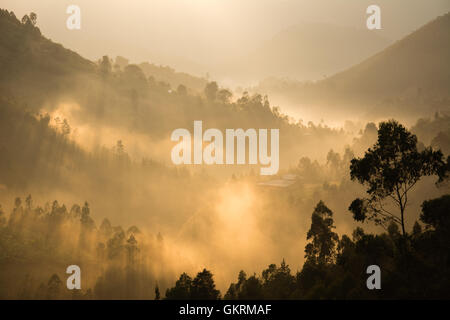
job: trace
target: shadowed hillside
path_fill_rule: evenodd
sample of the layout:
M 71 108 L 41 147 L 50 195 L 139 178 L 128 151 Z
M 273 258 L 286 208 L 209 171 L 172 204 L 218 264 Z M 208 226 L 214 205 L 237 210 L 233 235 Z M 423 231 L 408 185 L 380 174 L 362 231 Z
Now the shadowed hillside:
M 342 112 L 351 110 L 356 111 L 360 118 L 366 119 L 380 116 L 393 117 L 423 116 L 429 112 L 449 110 L 450 104 L 450 12 L 445 15 L 437 18 L 391 46 L 359 64 L 326 79 L 316 82 L 302 82 L 285 79 L 270 78 L 262 81 L 255 91 L 267 93 L 277 103 L 285 104 L 303 111 L 314 111 L 324 116 L 332 114 L 339 117 Z
M 0 299 L 345 299 L 448 298 L 449 276 L 450 194 L 450 114 L 429 111 L 447 105 L 444 98 L 448 61 L 441 61 L 449 45 L 441 36 L 447 32 L 448 17 L 441 18 L 423 29 L 438 25 L 435 40 L 413 35 L 353 69 L 327 80 L 290 88 L 297 94 L 302 94 L 306 103 L 321 94 L 321 99 L 336 106 L 316 105 L 319 116 L 340 115 L 346 125 L 331 127 L 329 122 L 296 121 L 271 103 L 267 95 L 242 90 L 239 94 L 212 81 L 150 63 L 132 64 L 124 57 L 109 58 L 107 45 L 101 58 L 90 61 L 42 36 L 37 26 L 40 20 L 33 11 L 18 21 L 13 12 L 0 11 Z M 364 74 L 382 77 L 376 89 L 382 91 L 382 82 L 392 83 L 387 89 L 397 92 L 386 106 L 391 110 L 410 114 L 416 125 L 404 125 L 395 119 L 379 122 L 376 116 L 353 122 L 353 116 L 371 108 L 338 108 L 350 86 L 361 89 L 352 98 L 356 103 L 371 96 L 364 89 Z M 404 45 L 413 50 L 413 44 L 426 40 L 446 43 L 429 51 L 444 70 L 430 63 L 416 66 L 422 68 L 424 84 L 407 99 L 402 96 L 422 75 L 378 75 L 376 66 L 406 68 Z M 367 266 L 379 266 L 383 274 L 381 291 L 367 291 Z M 82 270 L 81 285 L 72 291 L 66 267 Z M 404 105 L 416 99 L 426 113 L 420 120 Z M 411 65 L 421 54 L 410 51 Z M 330 84 L 342 76 L 342 88 Z M 340 46 L 339 38 L 327 50 Z
M 47 99 L 54 98 L 56 93 L 61 94 L 74 90 L 78 82 L 74 80 L 86 73 L 92 73 L 95 69 L 95 64 L 83 58 L 76 53 L 63 47 L 42 36 L 40 31 L 35 25 L 35 21 L 28 20 L 23 23 L 16 19 L 14 13 L 4 10 L 0 10 L 0 70 L 0 92 L 7 95 L 18 97 L 21 101 L 28 102 L 33 101 L 35 107 Z
M 450 13 L 436 19 L 400 41 L 358 65 L 353 67 L 322 82 L 318 85 L 330 89 L 330 95 L 335 95 L 344 99 L 355 97 L 366 99 L 376 99 L 407 95 L 415 95 L 425 91 L 429 94 L 435 94 L 441 97 L 450 98 Z
M 390 41 L 369 30 L 316 23 L 302 23 L 302 24 L 290 27 L 278 33 L 272 38 L 264 43 L 257 49 L 247 55 L 239 61 L 233 61 L 232 65 L 228 66 L 231 77 L 242 77 L 248 80 L 253 81 L 271 76 L 280 77 L 287 77 L 299 80 L 317 80 L 345 69 L 357 63 L 388 46 Z

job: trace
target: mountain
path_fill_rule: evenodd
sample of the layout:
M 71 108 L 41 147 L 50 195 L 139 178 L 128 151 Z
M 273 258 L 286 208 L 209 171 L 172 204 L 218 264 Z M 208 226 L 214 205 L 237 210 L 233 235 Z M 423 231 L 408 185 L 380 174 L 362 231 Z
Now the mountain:
M 256 50 L 232 62 L 235 66 L 229 66 L 229 76 L 234 77 L 251 79 L 261 79 L 272 76 L 281 77 L 287 77 L 299 80 L 313 80 L 322 79 L 327 75 L 333 74 L 360 62 L 374 53 L 389 46 L 390 41 L 380 36 L 375 32 L 364 29 L 360 29 L 317 23 L 304 23 L 283 30 L 264 43 Z
M 337 74 L 323 81 L 318 85 L 327 88 L 331 88 L 332 93 L 346 97 L 355 96 L 367 99 L 376 99 L 423 93 L 437 95 L 443 97 L 450 97 L 450 12 L 445 15 L 441 16 L 384 50 L 361 63 L 343 72 Z
M 450 12 L 430 22 L 409 35 L 376 54 L 353 66 L 328 78 L 316 82 L 308 81 L 299 81 L 283 78 L 267 78 L 248 91 L 268 94 L 271 101 L 284 107 L 286 111 L 296 117 L 314 119 L 323 119 L 329 121 L 343 121 L 353 116 L 360 119 L 370 119 L 392 117 L 398 117 L 405 120 L 413 120 L 419 117 L 428 116 L 436 111 L 445 112 L 450 112 Z
M 6 10 L 0 10 L 0 71 L 0 90 L 3 95 L 13 96 L 24 102 L 33 101 L 33 105 L 37 105 L 54 97 L 52 93 L 58 92 L 61 94 L 74 89 L 76 78 L 82 74 L 93 73 L 95 69 L 95 65 L 74 52 L 42 36 L 40 30 L 30 21 L 22 23 L 15 17 L 14 13 Z
M 13 12 L 0 9 L 0 94 L 12 97 L 35 111 L 45 103 L 48 104 L 64 96 L 85 96 L 100 84 L 101 73 L 97 64 L 64 47 L 60 44 L 54 42 L 42 35 L 38 27 L 30 21 L 24 23 L 18 20 Z M 165 82 L 175 90 L 181 84 L 195 92 L 201 92 L 207 83 L 205 79 L 185 73 L 177 72 L 168 66 L 157 66 L 146 62 L 139 65 L 147 78 L 151 78 L 156 81 Z M 124 67 L 128 64 L 128 60 L 121 58 L 126 61 Z

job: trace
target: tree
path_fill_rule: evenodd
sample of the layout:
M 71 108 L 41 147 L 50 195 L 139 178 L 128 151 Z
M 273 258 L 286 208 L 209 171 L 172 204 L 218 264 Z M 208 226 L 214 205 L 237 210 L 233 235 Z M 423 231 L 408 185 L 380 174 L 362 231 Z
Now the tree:
M 138 250 L 137 242 L 133 234 L 132 233 L 127 241 L 126 247 L 127 253 L 127 261 L 130 266 L 135 265 L 137 259 L 139 248 Z
M 256 276 L 257 275 L 252 275 L 245 281 L 241 284 L 240 292 L 238 294 L 238 298 L 240 299 L 253 300 L 263 299 L 263 290 L 261 282 Z
M 61 131 L 62 135 L 66 136 L 70 134 L 71 132 L 71 128 L 67 120 L 68 119 L 64 119 L 61 125 Z
M 399 224 L 402 229 L 402 234 L 406 236 L 405 225 L 405 210 L 408 203 L 408 193 L 423 176 L 438 175 L 441 180 L 446 172 L 442 170 L 446 165 L 441 151 L 434 151 L 430 148 L 426 148 L 422 151 L 418 151 L 417 144 L 417 137 L 409 132 L 406 128 L 394 120 L 380 123 L 378 134 L 378 140 L 375 145 L 367 150 L 363 158 L 351 159 L 350 174 L 352 180 L 356 180 L 367 187 L 366 191 L 369 196 L 363 199 L 358 198 L 353 201 L 349 208 L 355 220 L 363 222 L 368 219 L 385 228 L 391 220 Z M 384 202 L 388 198 L 399 210 L 398 214 L 388 210 Z
M 217 99 L 223 103 L 229 103 L 230 99 L 231 99 L 232 95 L 231 91 L 230 91 L 226 89 L 220 89 L 217 93 Z
M 141 233 L 141 232 L 137 226 L 133 226 L 129 227 L 126 233 L 128 234 L 126 235 L 133 234 L 137 234 Z
M 341 159 L 341 157 L 339 153 L 333 151 L 333 149 L 332 149 L 328 152 L 327 157 L 327 167 L 328 165 L 331 170 L 331 173 L 335 175 L 340 177 L 342 175 L 340 174 L 343 163 Z
M 101 235 L 105 237 L 110 237 L 112 234 L 113 233 L 113 229 L 110 222 L 106 217 L 102 222 L 99 229 Z
M 21 20 L 22 24 L 26 24 L 31 23 L 30 19 L 28 15 L 24 15 Z
M 15 207 L 16 209 L 20 208 L 20 207 L 22 203 L 21 199 L 20 197 L 16 197 L 15 202 Z
M 216 99 L 217 93 L 219 89 L 217 83 L 215 82 L 209 82 L 205 87 L 204 91 L 205 95 L 209 101 L 213 101 Z
M 99 68 L 101 76 L 104 78 L 108 77 L 111 74 L 112 70 L 112 64 L 110 58 L 107 56 L 103 56 L 100 62 L 99 63 Z
M 155 300 L 160 300 L 160 292 L 158 284 L 156 284 L 155 289 Z
M 413 236 L 417 237 L 418 236 L 422 233 L 422 228 L 418 222 L 416 221 L 413 227 Z
M 32 11 L 29 15 L 29 19 L 32 25 L 35 26 L 37 22 L 37 14 L 33 12 Z
M 239 299 L 240 293 L 241 293 L 243 284 L 247 281 L 246 277 L 246 274 L 242 269 L 239 273 L 238 278 L 238 282 L 236 283 L 232 283 L 227 291 L 224 298 L 228 300 L 234 300 Z
M 47 299 L 55 299 L 59 298 L 61 293 L 62 287 L 62 282 L 57 274 L 53 274 L 50 278 L 47 285 Z
M 273 299 L 288 299 L 290 295 L 294 288 L 295 282 L 295 278 L 291 275 L 289 266 L 286 263 L 284 259 L 283 259 L 278 269 L 275 264 L 269 265 L 267 269 L 262 272 L 263 286 L 264 294 L 264 298 Z M 255 290 L 252 294 L 257 294 L 258 287 L 256 286 L 252 289 Z
M 115 63 L 114 64 L 118 66 L 120 69 L 124 69 L 129 63 L 129 60 L 121 56 L 117 56 L 115 59 Z
M 338 170 L 341 162 L 341 159 L 339 153 L 333 151 L 333 149 L 332 149 L 328 152 L 327 157 L 327 165 L 329 165 L 337 170 Z
M 324 203 L 323 201 L 320 201 L 315 208 L 311 218 L 311 227 L 307 234 L 307 240 L 313 240 L 305 246 L 305 257 L 308 262 L 322 264 L 331 263 L 334 257 L 335 248 L 339 238 L 337 234 L 332 230 L 335 228 L 332 217 L 333 213 Z
M 215 289 L 215 284 L 213 278 L 213 274 L 209 271 L 203 268 L 203 271 L 198 273 L 196 277 L 192 282 L 191 295 L 191 299 L 212 300 L 216 300 L 220 298 L 220 291 Z
M 116 144 L 115 151 L 118 157 L 123 157 L 125 154 L 125 148 L 123 143 L 122 140 L 118 140 Z
M 420 220 L 428 225 L 432 226 L 435 230 L 439 231 L 443 231 L 443 233 L 448 233 L 450 230 L 450 195 L 445 195 L 441 197 L 436 199 L 424 201 L 422 205 L 422 212 L 420 216 Z
M 186 86 L 182 85 L 184 84 L 179 84 L 177 88 L 177 93 L 182 96 L 186 96 L 187 94 L 187 90 Z
M 231 283 L 226 293 L 225 294 L 224 299 L 227 300 L 237 300 L 238 298 L 238 291 L 237 284 L 233 283 Z
M 117 257 L 121 256 L 122 253 L 125 247 L 125 240 L 126 238 L 125 233 L 119 226 L 118 228 L 114 230 L 114 234 L 107 242 L 107 255 L 109 259 L 113 259 Z
M 185 300 L 190 298 L 191 296 L 192 281 L 191 277 L 187 274 L 186 273 L 182 273 L 179 278 L 180 279 L 176 281 L 175 287 L 166 290 L 166 299 L 171 300 Z
M 32 208 L 32 203 L 33 203 L 31 195 L 32 194 L 28 195 L 25 201 L 26 202 L 26 206 L 27 210 L 31 210 Z
M 6 223 L 6 219 L 3 209 L 2 211 L 2 207 L 0 204 L 0 227 L 4 226 Z
M 90 217 L 90 210 L 89 205 L 87 201 L 85 201 L 85 203 L 82 209 L 80 221 L 83 228 L 89 231 L 95 229 L 95 224 L 94 220 Z
M 450 275 L 448 271 L 450 264 L 450 195 L 448 194 L 438 198 L 424 201 L 422 205 L 422 212 L 419 219 L 426 224 L 426 228 L 429 229 L 432 227 L 433 231 L 425 232 L 428 243 L 424 249 L 428 250 L 432 253 L 426 263 L 432 263 L 435 267 L 436 278 L 439 279 L 442 288 L 448 287 L 450 283 Z M 447 291 L 443 291 L 441 296 L 448 295 Z

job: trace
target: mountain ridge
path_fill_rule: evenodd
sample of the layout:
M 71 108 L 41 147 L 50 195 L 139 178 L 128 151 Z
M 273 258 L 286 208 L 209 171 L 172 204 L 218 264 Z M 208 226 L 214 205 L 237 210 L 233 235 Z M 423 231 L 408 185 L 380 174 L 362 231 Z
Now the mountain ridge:
M 334 119 L 343 116 L 348 110 L 359 117 L 389 117 L 408 116 L 421 117 L 437 111 L 450 112 L 450 12 L 434 19 L 394 44 L 359 63 L 327 78 L 314 82 L 275 78 L 268 78 L 261 81 L 258 86 L 248 89 L 252 92 L 260 92 L 268 95 L 274 103 L 284 106 L 297 115 L 316 113 L 316 118 L 330 117 Z
M 321 79 L 325 75 L 333 74 L 357 63 L 368 57 L 373 53 L 388 46 L 392 42 L 368 30 L 334 25 L 323 23 L 302 23 L 285 28 L 267 40 L 255 49 L 239 59 L 232 61 L 236 65 L 231 67 L 230 78 L 234 72 L 239 76 L 239 72 L 235 69 L 241 65 L 246 67 L 240 69 L 246 73 L 250 73 L 252 77 L 261 79 L 269 76 L 294 78 L 300 80 L 314 80 Z

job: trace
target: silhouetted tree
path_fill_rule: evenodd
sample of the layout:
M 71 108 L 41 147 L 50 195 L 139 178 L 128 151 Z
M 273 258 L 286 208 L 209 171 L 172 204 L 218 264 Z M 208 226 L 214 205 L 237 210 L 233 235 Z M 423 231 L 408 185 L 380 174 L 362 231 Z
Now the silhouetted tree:
M 218 98 L 216 99 L 223 103 L 229 103 L 230 99 L 231 99 L 232 95 L 231 91 L 230 91 L 226 89 L 220 89 L 217 93 L 216 97 Z
M 181 84 L 179 85 L 178 85 L 177 89 L 177 93 L 182 96 L 188 95 L 187 94 L 187 90 L 186 86 L 185 86 Z
M 32 194 L 28 195 L 25 201 L 26 205 L 26 209 L 29 210 L 33 209 L 32 208 L 32 199 L 31 195 Z
M 47 299 L 57 299 L 61 297 L 62 283 L 62 282 L 57 274 L 53 274 L 50 278 L 48 282 L 47 289 Z
M 201 272 L 199 272 L 192 282 L 191 295 L 191 299 L 215 300 L 220 298 L 220 291 L 215 289 L 215 285 L 212 273 L 205 269 Z
M 0 204 L 0 227 L 4 226 L 6 223 L 6 219 L 4 211 L 3 212 L 2 207 Z
M 107 56 L 103 56 L 99 64 L 99 68 L 100 74 L 105 80 L 111 73 L 112 71 L 112 66 L 110 58 Z
M 191 295 L 192 281 L 191 277 L 185 273 L 182 273 L 176 283 L 174 287 L 166 290 L 166 299 L 171 300 L 179 300 L 190 299 Z
M 156 283 L 155 290 L 155 300 L 160 300 L 160 291 L 158 286 Z
M 271 264 L 267 269 L 262 272 L 262 285 L 264 293 L 264 298 L 271 299 L 285 299 L 289 298 L 293 290 L 295 278 L 291 275 L 289 266 L 286 263 L 284 258 L 281 263 L 278 269 L 275 264 Z
M 29 15 L 29 19 L 32 25 L 35 26 L 37 22 L 37 14 L 33 12 L 32 11 Z
M 85 203 L 82 209 L 80 222 L 85 231 L 92 231 L 94 228 L 95 230 L 95 224 L 94 220 L 90 217 L 90 210 L 88 202 L 85 202 Z
M 262 284 L 259 278 L 256 277 L 256 275 L 252 275 L 240 285 L 240 291 L 238 294 L 238 299 L 247 300 L 252 300 L 263 299 L 264 297 L 264 293 Z
M 446 233 L 450 233 L 450 195 L 445 195 L 441 197 L 436 199 L 424 201 L 422 205 L 422 212 L 420 216 L 420 220 L 428 225 L 432 226 L 436 230 L 440 232 Z
M 209 82 L 206 86 L 204 90 L 205 95 L 206 97 L 209 101 L 213 101 L 216 99 L 218 90 L 219 90 L 218 86 L 216 82 Z
M 307 239 L 312 241 L 305 246 L 305 258 L 312 263 L 324 264 L 332 262 L 334 257 L 336 244 L 338 240 L 338 235 L 332 230 L 336 227 L 333 224 L 332 212 L 321 200 L 315 208 L 311 218 L 311 227 L 307 234 Z
M 106 217 L 102 222 L 99 229 L 102 235 L 107 238 L 111 236 L 113 231 L 113 229 L 110 222 Z
M 138 251 L 137 242 L 133 234 L 132 233 L 127 241 L 126 247 L 127 253 L 127 261 L 130 266 L 134 265 L 136 262 Z
M 408 193 L 422 177 L 437 174 L 442 175 L 442 169 L 445 165 L 442 153 L 428 148 L 420 152 L 417 148 L 417 137 L 409 132 L 406 128 L 394 120 L 381 123 L 378 132 L 378 141 L 373 147 L 368 149 L 363 158 L 359 158 L 351 160 L 350 171 L 351 178 L 368 187 L 367 192 L 370 197 L 363 199 L 355 199 L 348 208 L 353 214 L 354 219 L 358 221 L 373 220 L 376 224 L 384 226 L 392 220 L 401 226 L 403 235 L 405 235 L 405 211 L 408 200 Z M 399 215 L 385 208 L 384 199 L 390 199 L 399 209 Z

